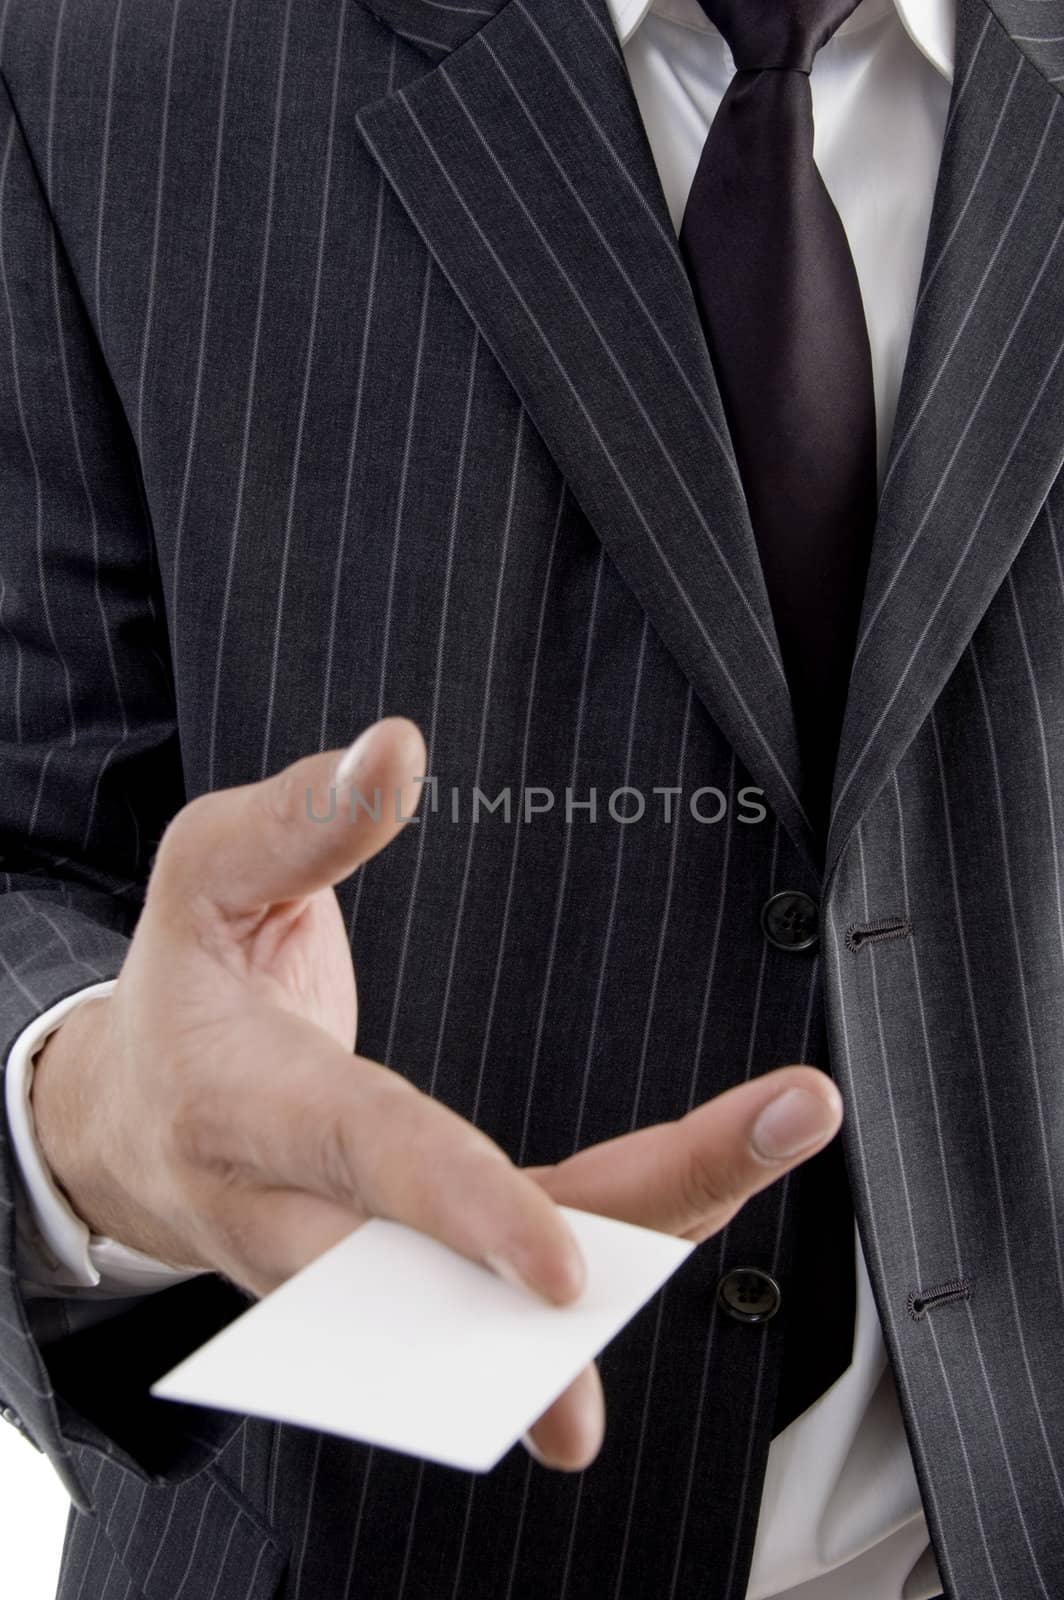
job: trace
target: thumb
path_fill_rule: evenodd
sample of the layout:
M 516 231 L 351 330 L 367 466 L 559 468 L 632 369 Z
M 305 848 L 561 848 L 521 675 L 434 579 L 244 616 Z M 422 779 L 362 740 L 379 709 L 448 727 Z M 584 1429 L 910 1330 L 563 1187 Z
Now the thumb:
M 201 795 L 178 813 L 164 835 L 157 860 L 170 884 L 209 901 L 223 914 L 240 915 L 274 903 L 299 899 L 333 885 L 384 848 L 414 814 L 425 775 L 426 749 L 418 727 L 406 718 L 390 717 L 372 724 L 345 750 L 331 750 L 305 757 L 263 781 Z
M 609 1216 L 701 1242 L 720 1230 L 748 1199 L 827 1144 L 841 1126 L 842 1098 L 828 1075 L 808 1065 L 777 1069 L 729 1090 L 699 1106 L 677 1121 L 651 1126 L 587 1148 L 555 1166 L 529 1170 L 557 1203 Z

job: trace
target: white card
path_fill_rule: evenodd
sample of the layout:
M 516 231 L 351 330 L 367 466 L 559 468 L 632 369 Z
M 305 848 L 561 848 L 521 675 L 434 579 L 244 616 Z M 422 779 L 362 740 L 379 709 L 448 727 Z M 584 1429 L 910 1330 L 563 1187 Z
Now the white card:
M 301 1424 L 472 1471 L 488 1471 L 687 1257 L 693 1247 L 688 1241 L 563 1207 L 587 1264 L 587 1285 L 577 1302 L 557 1308 L 410 1228 L 383 1219 L 368 1222 L 255 1305 L 153 1385 L 154 1395 Z

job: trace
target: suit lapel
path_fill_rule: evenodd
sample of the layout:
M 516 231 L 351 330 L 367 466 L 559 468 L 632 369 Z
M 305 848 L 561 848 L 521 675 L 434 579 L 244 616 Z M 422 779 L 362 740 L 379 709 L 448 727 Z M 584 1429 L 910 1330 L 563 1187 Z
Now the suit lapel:
M 435 63 L 421 77 L 358 113 L 358 129 L 437 261 L 507 372 L 587 516 L 678 662 L 794 838 L 809 851 L 809 832 L 798 803 L 798 749 L 770 611 L 715 380 L 658 178 L 604 0 L 486 0 L 442 7 L 437 0 L 364 0 L 376 14 Z M 1037 35 L 1023 23 L 1024 0 L 959 0 L 954 87 L 920 291 L 888 461 L 841 746 L 828 851 L 828 869 L 933 705 L 1017 552 L 1064 461 L 1064 129 L 1058 37 L 1064 34 L 1064 0 L 1047 0 Z
M 789 699 L 749 518 L 698 316 L 622 56 L 603 0 L 505 0 L 493 15 L 490 0 L 463 9 L 429 0 L 366 0 L 375 13 L 437 63 L 422 76 L 358 113 L 358 129 L 451 285 L 490 344 L 593 527 L 703 701 L 794 838 L 809 850 L 808 828 L 798 802 L 798 756 Z
M 1064 463 L 1064 107 L 1055 73 L 1064 74 L 1064 0 L 1039 6 L 1039 28 L 1028 25 L 1033 8 L 1018 0 L 959 0 L 954 87 L 922 279 L 887 467 L 839 758 L 828 852 L 828 869 L 924 720 L 970 639 Z

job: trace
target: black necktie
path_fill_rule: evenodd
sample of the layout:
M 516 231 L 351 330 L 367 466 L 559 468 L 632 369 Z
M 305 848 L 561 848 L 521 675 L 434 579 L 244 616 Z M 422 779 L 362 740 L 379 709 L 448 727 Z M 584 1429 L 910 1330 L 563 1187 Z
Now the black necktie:
M 802 761 L 802 798 L 822 847 L 826 830 L 832 778 L 876 511 L 876 442 L 874 392 L 868 335 L 856 271 L 841 221 L 814 163 L 810 70 L 815 54 L 854 9 L 858 0 L 699 0 L 731 49 L 737 69 L 710 129 L 687 202 L 680 237 L 728 420 L 790 688 Z M 796 1173 L 794 1251 L 785 1298 L 786 1336 L 773 1430 L 776 1435 L 825 1391 L 851 1363 L 856 1295 L 852 1206 L 839 1139 Z
M 842 223 L 813 161 L 813 123 L 809 73 L 814 55 L 855 8 L 858 0 L 699 0 L 731 48 L 737 68 L 706 139 L 684 213 L 680 242 L 705 328 L 743 483 L 791 693 L 803 763 L 803 800 L 815 830 L 822 835 L 876 510 L 876 433 L 870 348 L 857 276 Z

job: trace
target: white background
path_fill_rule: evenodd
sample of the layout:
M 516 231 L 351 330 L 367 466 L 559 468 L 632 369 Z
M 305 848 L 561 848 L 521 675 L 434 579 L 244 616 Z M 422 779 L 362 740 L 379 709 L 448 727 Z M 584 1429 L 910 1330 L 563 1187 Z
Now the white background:
M 69 1499 L 50 1463 L 7 1424 L 0 1421 L 0 1592 L 12 1600 L 54 1600 Z

